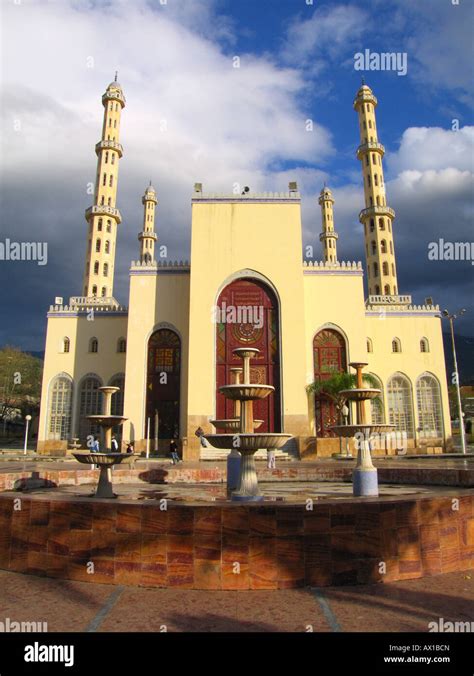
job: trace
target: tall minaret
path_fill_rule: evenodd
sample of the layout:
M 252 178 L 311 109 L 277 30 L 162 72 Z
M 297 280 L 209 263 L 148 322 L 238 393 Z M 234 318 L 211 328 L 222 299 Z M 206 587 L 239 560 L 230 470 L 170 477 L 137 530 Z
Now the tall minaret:
M 142 198 L 142 203 L 144 206 L 143 230 L 137 235 L 141 245 L 140 250 L 140 261 L 143 263 L 150 263 L 154 261 L 154 246 L 158 238 L 154 230 L 155 208 L 158 202 L 156 196 L 156 192 L 150 181 L 150 183 L 145 192 Z
M 360 136 L 360 145 L 357 151 L 357 156 L 361 163 L 364 183 L 365 209 L 360 212 L 359 219 L 364 227 L 369 295 L 380 295 L 389 296 L 398 294 L 398 286 L 394 251 L 392 225 L 395 217 L 395 211 L 387 206 L 382 161 L 386 149 L 378 140 L 375 113 L 377 99 L 370 88 L 364 82 L 357 93 L 354 103 L 354 109 L 358 112 Z
M 101 141 L 94 146 L 98 157 L 94 197 L 94 204 L 86 210 L 85 215 L 89 228 L 83 288 L 83 294 L 87 297 L 97 296 L 111 298 L 113 294 L 114 268 L 117 228 L 121 221 L 121 216 L 116 204 L 119 160 L 122 156 L 124 150 L 119 142 L 120 121 L 122 109 L 125 105 L 125 97 L 115 75 L 115 79 L 108 87 L 102 98 L 104 113 Z
M 320 241 L 324 243 L 324 261 L 333 263 L 337 262 L 337 243 L 338 235 L 334 230 L 333 208 L 334 200 L 330 189 L 324 186 L 320 193 L 318 201 L 321 207 L 322 223 L 322 231 L 319 237 Z

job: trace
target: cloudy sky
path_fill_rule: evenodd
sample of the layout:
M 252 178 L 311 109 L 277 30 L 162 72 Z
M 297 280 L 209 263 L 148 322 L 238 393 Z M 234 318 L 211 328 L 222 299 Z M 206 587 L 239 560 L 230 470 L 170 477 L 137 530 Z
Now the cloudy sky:
M 466 0 L 339 0 L 12 0 L 1 0 L 1 187 L 0 240 L 48 242 L 48 264 L 0 261 L 1 306 L 0 345 L 7 343 L 38 351 L 44 348 L 45 313 L 55 297 L 81 294 L 87 227 L 83 214 L 92 201 L 86 189 L 97 171 L 94 146 L 100 137 L 102 114 L 101 96 L 117 69 L 127 101 L 122 117 L 121 139 L 125 152 L 120 164 L 118 202 L 124 220 L 119 229 L 114 296 L 127 305 L 129 263 L 138 257 L 137 233 L 141 228 L 141 196 L 150 178 L 158 192 L 157 233 L 172 259 L 189 257 L 190 200 L 194 182 L 203 182 L 205 191 L 230 192 L 236 183 L 256 191 L 287 190 L 288 180 L 297 180 L 302 194 L 304 242 L 315 246 L 315 258 L 320 258 L 319 235 L 321 224 L 317 195 L 324 181 L 334 190 L 339 259 L 364 260 L 363 239 L 357 213 L 364 207 L 360 165 L 354 154 L 359 141 L 357 117 L 351 106 L 362 74 L 354 69 L 354 54 L 360 51 L 407 53 L 407 75 L 386 71 L 366 71 L 365 78 L 379 99 L 377 114 L 379 140 L 386 146 L 385 171 L 388 202 L 397 212 L 394 228 L 400 290 L 421 303 L 427 295 L 452 310 L 465 306 L 469 311 L 457 330 L 466 335 L 474 335 L 474 267 L 470 261 L 428 261 L 428 245 L 432 241 L 473 242 L 473 23 L 474 2 Z

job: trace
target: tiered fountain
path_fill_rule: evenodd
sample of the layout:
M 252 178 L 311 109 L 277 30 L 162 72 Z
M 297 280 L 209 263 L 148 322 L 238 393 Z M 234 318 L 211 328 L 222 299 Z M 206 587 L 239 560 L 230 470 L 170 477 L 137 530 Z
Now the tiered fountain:
M 117 497 L 113 490 L 111 478 L 111 469 L 115 464 L 124 463 L 129 463 L 136 454 L 128 453 L 112 452 L 111 447 L 112 431 L 113 427 L 122 425 L 127 418 L 123 416 L 115 415 L 111 415 L 111 403 L 112 395 L 116 393 L 121 388 L 110 386 L 104 386 L 99 388 L 104 396 L 103 414 L 95 415 L 88 415 L 87 419 L 93 423 L 97 424 L 104 430 L 105 444 L 105 451 L 99 453 L 87 451 L 77 452 L 73 453 L 74 457 L 82 464 L 87 464 L 98 465 L 100 469 L 99 479 L 96 491 L 93 497 L 102 498 L 113 498 Z
M 264 500 L 259 490 L 254 455 L 257 450 L 268 448 L 281 448 L 292 435 L 281 433 L 255 433 L 254 429 L 260 425 L 263 421 L 254 421 L 253 414 L 253 401 L 263 399 L 270 395 L 274 390 L 274 386 L 250 383 L 250 360 L 261 352 L 255 348 L 237 348 L 232 352 L 243 360 L 243 382 L 237 382 L 241 379 L 237 376 L 235 383 L 218 388 L 228 398 L 240 405 L 234 407 L 234 415 L 239 413 L 237 426 L 234 419 L 212 421 L 215 426 L 230 430 L 236 430 L 233 434 L 229 433 L 221 434 L 206 434 L 205 438 L 215 447 L 221 449 L 231 449 L 240 453 L 241 457 L 239 479 L 237 489 L 231 493 L 231 499 L 235 501 L 247 502 Z
M 368 363 L 351 362 L 350 366 L 356 370 L 356 388 L 341 390 L 340 394 L 344 396 L 350 401 L 356 401 L 357 423 L 331 426 L 331 430 L 343 438 L 355 438 L 357 450 L 357 463 L 353 473 L 353 495 L 357 497 L 368 496 L 378 496 L 378 483 L 377 470 L 372 462 L 370 447 L 370 440 L 373 435 L 392 432 L 396 426 L 388 424 L 370 424 L 366 422 L 365 401 L 374 399 L 381 394 L 381 390 L 374 388 L 364 388 L 362 370 Z

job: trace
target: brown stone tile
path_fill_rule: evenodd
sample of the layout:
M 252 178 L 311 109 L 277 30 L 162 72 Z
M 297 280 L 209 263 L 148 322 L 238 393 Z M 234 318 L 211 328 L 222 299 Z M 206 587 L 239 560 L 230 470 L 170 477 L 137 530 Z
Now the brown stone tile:
M 52 500 L 50 504 L 49 527 L 54 530 L 66 530 L 70 528 L 71 518 L 71 503 L 64 501 L 60 501 Z
M 275 538 L 267 537 L 269 538 L 250 537 L 249 561 L 250 589 L 276 589 L 278 584 L 278 570 Z
M 448 522 L 444 521 L 439 527 L 439 531 L 440 543 L 441 549 L 459 547 L 459 533 L 457 520 L 451 520 Z M 450 525 L 445 525 L 448 523 Z
M 166 564 L 156 562 L 153 557 L 146 557 L 142 559 L 141 568 L 141 574 L 140 583 L 142 586 L 157 587 L 166 587 L 167 583 L 167 568 Z
M 381 556 L 384 560 L 387 559 L 394 559 L 398 557 L 398 534 L 397 529 L 393 528 L 394 529 L 387 529 L 382 531 L 381 538 Z
M 449 525 L 454 521 L 457 521 L 459 517 L 459 512 L 455 508 L 459 504 L 454 500 L 459 500 L 456 498 L 444 498 L 435 501 L 439 504 L 438 510 L 440 525 L 440 527 L 445 527 Z
M 426 575 L 436 575 L 442 573 L 441 564 L 441 553 L 438 548 L 438 550 L 430 550 L 432 549 L 424 550 L 422 548 L 422 553 L 421 558 L 423 574 Z
M 52 529 L 50 528 L 48 532 L 47 545 L 47 551 L 50 555 L 67 557 L 69 554 L 69 544 L 70 540 L 69 531 L 66 529 Z
M 462 547 L 474 547 L 474 518 L 470 518 L 468 519 L 462 519 L 459 525 L 460 527 L 460 543 Z
M 93 507 L 93 503 L 71 503 L 70 524 L 70 529 L 77 530 L 90 531 L 92 527 Z
M 29 551 L 44 552 L 45 554 L 47 550 L 48 530 L 47 526 L 35 526 L 29 528 L 28 541 L 28 547 Z
M 423 499 L 418 502 L 418 508 L 419 520 L 420 524 L 428 526 L 429 525 L 439 525 L 439 512 L 440 504 L 438 500 L 428 499 Z
M 97 558 L 106 559 L 113 559 L 115 556 L 116 544 L 117 540 L 121 535 L 114 532 L 110 532 L 99 530 L 93 530 L 91 536 L 91 546 L 90 555 L 93 560 Z
M 19 528 L 12 530 L 11 537 L 11 547 L 16 550 L 28 551 L 28 544 L 30 532 L 29 526 L 24 528 Z
M 447 573 L 456 571 L 460 569 L 460 553 L 458 547 L 450 547 L 448 548 L 441 548 L 441 567 L 442 573 Z
M 355 525 L 356 531 L 367 531 L 377 529 L 379 529 L 381 525 L 380 505 L 376 503 L 360 503 L 355 511 Z
M 332 576 L 331 583 L 334 585 L 352 585 L 357 583 L 358 575 L 358 563 L 354 558 L 353 560 L 339 561 L 334 561 L 332 565 Z
M 141 551 L 142 537 L 140 533 L 117 533 L 115 536 L 115 561 L 132 562 L 139 562 L 141 557 Z
M 221 539 L 220 535 L 205 535 L 199 536 L 195 535 L 194 540 L 194 559 L 211 562 L 221 562 Z
M 328 534 L 322 534 L 318 535 L 312 535 L 304 537 L 304 550 L 305 564 L 309 569 L 331 563 L 331 536 Z
M 222 585 L 221 578 L 221 567 L 220 562 L 218 563 L 210 561 L 195 560 L 194 565 L 194 589 L 203 589 L 216 590 L 221 589 Z
M 100 531 L 115 532 L 117 524 L 117 505 L 113 504 L 97 503 L 93 505 L 92 530 L 95 531 Z
M 47 574 L 48 564 L 48 554 L 44 551 L 37 551 L 29 550 L 27 556 L 27 570 L 28 574 L 37 575 L 43 576 Z
M 217 536 L 220 538 L 222 530 L 222 510 L 213 506 L 212 508 L 207 507 L 201 508 L 197 506 L 194 510 L 194 532 L 196 536 Z
M 138 586 L 142 580 L 142 565 L 140 562 L 124 561 L 115 561 L 114 576 L 114 584 L 120 584 Z
M 87 572 L 93 569 L 89 557 L 69 556 L 68 561 L 67 577 L 71 580 L 77 581 L 92 582 L 97 580 L 91 578 L 92 573 Z
M 399 579 L 399 562 L 397 558 L 388 558 L 383 560 L 384 567 L 385 572 L 382 573 L 381 578 L 383 583 L 394 581 Z
M 331 532 L 349 532 L 355 530 L 355 514 L 351 505 L 345 504 L 331 506 L 330 516 L 331 520 Z
M 439 550 L 440 544 L 439 528 L 438 525 L 421 525 L 420 528 L 420 542 L 421 550 L 422 554 L 425 553 Z
M 303 538 L 299 537 L 277 539 L 277 560 L 278 566 L 277 570 L 278 584 L 278 589 L 293 588 L 304 586 L 305 572 L 304 543 Z
M 11 538 L 10 532 L 0 530 L 0 568 L 8 568 L 10 556 Z
M 167 542 L 167 557 L 168 565 L 172 564 L 193 565 L 193 554 L 194 544 L 192 536 L 168 535 Z
M 277 529 L 277 512 L 274 507 L 256 506 L 249 509 L 249 535 L 254 536 L 264 537 L 268 536 L 272 537 L 276 535 Z
M 9 569 L 18 572 L 26 572 L 28 569 L 28 550 L 24 548 L 19 549 L 12 546 L 10 550 Z
M 380 525 L 382 529 L 393 529 L 397 527 L 397 519 L 396 504 L 388 502 L 386 503 L 380 503 Z
M 460 519 L 468 519 L 474 517 L 474 496 L 463 496 L 459 498 L 459 509 L 458 514 Z
M 384 581 L 384 575 L 381 571 L 383 570 L 380 565 L 381 562 L 377 559 L 369 558 L 364 559 L 357 560 L 357 582 L 360 584 L 373 584 Z
M 181 563 L 178 561 L 173 560 L 173 563 L 168 563 L 167 570 L 167 586 L 175 588 L 190 589 L 194 588 L 194 567 L 192 563 Z
M 421 556 L 420 546 L 419 529 L 416 525 L 413 527 L 405 527 L 397 529 L 398 541 L 398 555 L 401 560 L 408 561 L 419 560 Z
M 138 504 L 139 505 L 117 505 L 116 526 L 117 533 L 130 533 L 132 534 L 141 532 L 141 528 L 142 506 Z
M 173 536 L 192 536 L 194 531 L 194 509 L 191 507 L 180 507 L 170 506 L 168 513 L 168 533 Z
M 146 561 L 151 560 L 161 564 L 166 565 L 167 557 L 167 536 L 165 535 L 142 534 L 141 539 L 141 557 L 142 561 Z
M 419 525 L 419 518 L 417 502 L 415 501 L 402 501 L 397 504 L 396 508 L 397 518 L 397 528 L 406 527 L 411 527 Z
M 459 570 L 469 570 L 474 568 L 474 547 L 467 549 L 461 550 L 460 554 L 459 563 Z
M 81 530 L 71 530 L 69 533 L 69 553 L 71 557 L 85 557 L 90 559 L 90 554 L 92 543 L 92 536 L 91 531 Z
M 248 535 L 224 535 L 222 539 L 222 561 L 228 563 L 232 564 L 236 562 L 247 565 L 249 560 L 249 553 L 250 541 Z
M 145 534 L 149 534 L 166 535 L 168 528 L 168 510 L 162 510 L 158 507 L 154 505 L 142 505 L 142 524 L 141 531 Z
M 67 578 L 68 572 L 69 558 L 66 556 L 62 556 L 48 553 L 47 558 L 47 575 L 51 577 L 63 579 Z
M 242 535 L 249 536 L 249 507 L 240 506 L 238 507 L 222 508 L 222 529 L 223 535 Z
M 43 500 L 31 500 L 30 517 L 30 526 L 47 526 L 49 521 L 49 513 L 50 505 L 49 501 Z
M 230 562 L 222 562 L 221 581 L 222 589 L 227 590 L 246 590 L 250 589 L 250 580 L 248 563 L 240 564 L 237 566 Z
M 278 537 L 301 535 L 304 535 L 304 519 L 306 512 L 305 505 L 298 505 L 290 508 L 277 507 L 277 529 Z
M 20 501 L 18 505 L 22 509 L 13 509 L 13 501 L 8 504 L 11 508 L 11 526 L 12 530 L 25 528 L 29 526 L 30 518 L 31 504 L 31 500 L 26 500 L 19 496 Z
M 97 558 L 93 560 L 93 567 L 94 573 L 88 576 L 88 581 L 91 581 L 95 583 L 107 583 L 111 584 L 115 582 L 114 576 L 115 566 L 116 564 L 113 559 L 105 559 Z
M 410 579 L 420 577 L 422 576 L 422 568 L 421 559 L 419 560 L 399 560 L 399 579 Z
M 307 535 L 319 533 L 329 532 L 331 527 L 330 510 L 329 506 L 314 504 L 313 510 L 305 510 L 303 522 L 304 524 L 304 534 Z

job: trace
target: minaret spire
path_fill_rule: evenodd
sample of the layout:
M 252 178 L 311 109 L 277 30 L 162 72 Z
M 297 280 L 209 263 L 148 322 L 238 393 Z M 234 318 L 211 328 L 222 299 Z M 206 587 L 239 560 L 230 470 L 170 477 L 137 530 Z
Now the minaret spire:
M 363 83 L 357 93 L 353 108 L 357 111 L 359 120 L 360 142 L 356 155 L 361 162 L 364 183 L 365 209 L 360 212 L 359 219 L 364 227 L 369 295 L 382 296 L 398 295 L 398 285 L 394 250 L 392 225 L 395 217 L 395 211 L 387 206 L 382 159 L 386 150 L 378 140 L 375 113 L 377 100 L 369 86 Z
M 324 250 L 324 261 L 333 263 L 337 262 L 337 243 L 338 235 L 334 229 L 333 206 L 334 200 L 330 189 L 326 187 L 326 182 L 320 193 L 318 201 L 321 207 L 322 225 L 322 231 L 319 237 L 320 241 L 323 242 Z
M 158 202 L 155 190 L 150 182 L 142 198 L 142 204 L 144 205 L 143 230 L 137 235 L 140 242 L 140 259 L 141 263 L 150 264 L 154 261 L 154 247 L 158 237 L 154 231 L 155 209 Z
M 120 84 L 115 80 L 108 87 L 102 98 L 104 109 L 102 136 L 95 148 L 98 159 L 94 197 L 94 204 L 86 210 L 85 216 L 89 226 L 89 231 L 83 287 L 83 295 L 89 298 L 97 296 L 113 300 L 113 285 L 117 226 L 121 221 L 121 216 L 116 204 L 119 159 L 123 156 L 123 149 L 119 141 L 119 135 L 121 112 L 126 103 Z

